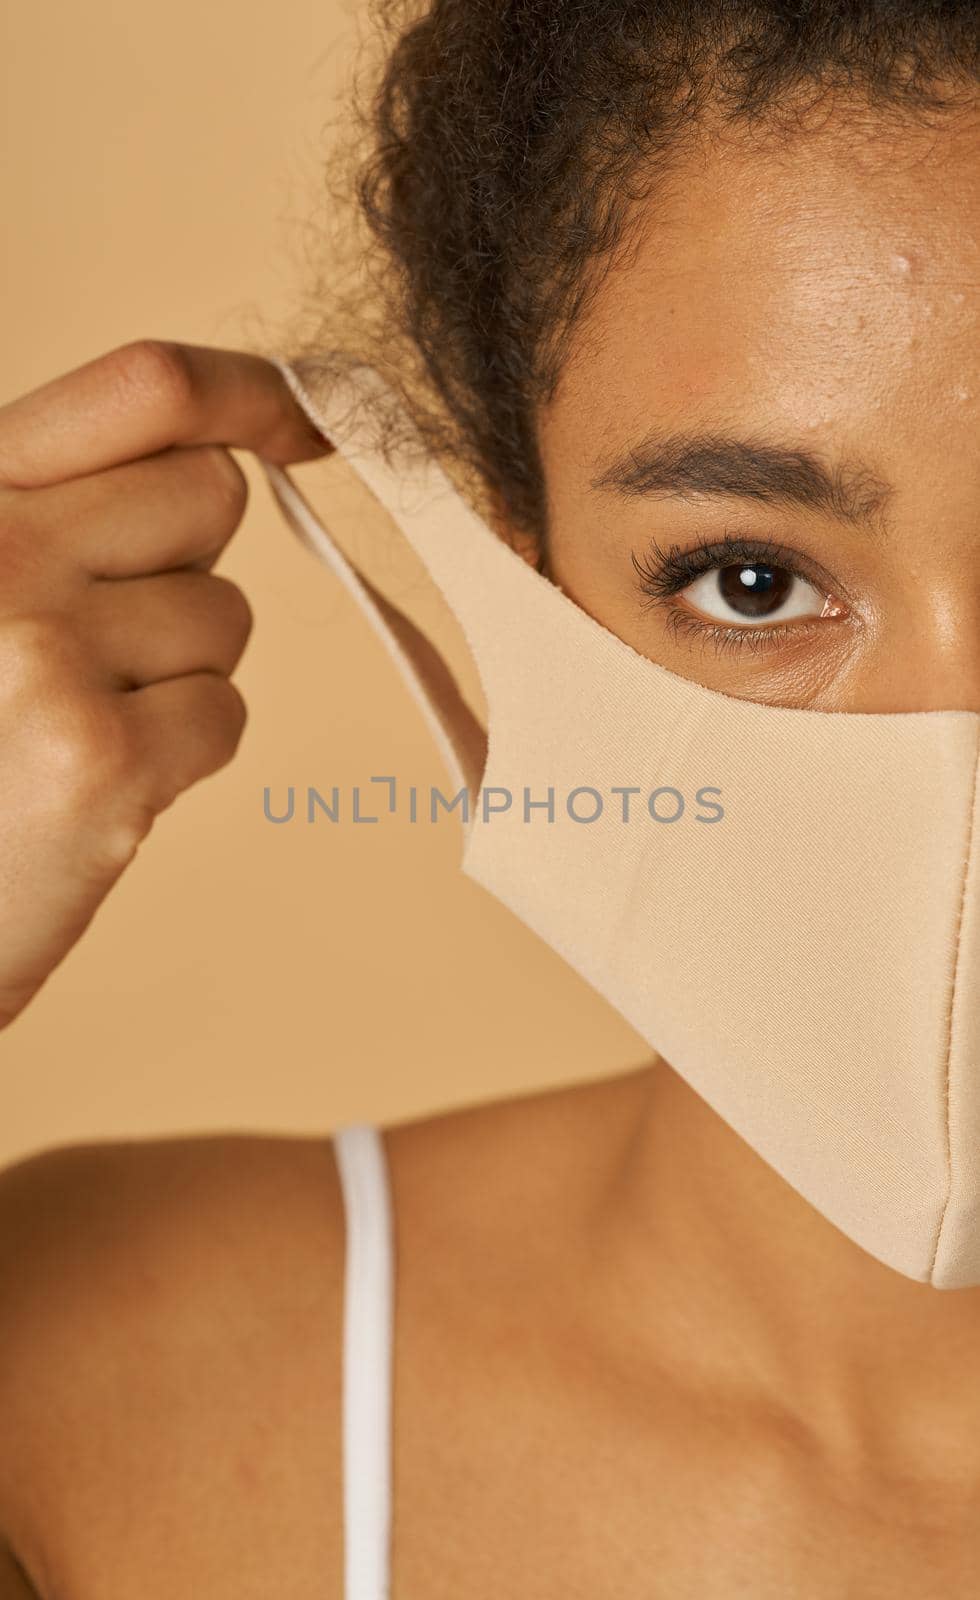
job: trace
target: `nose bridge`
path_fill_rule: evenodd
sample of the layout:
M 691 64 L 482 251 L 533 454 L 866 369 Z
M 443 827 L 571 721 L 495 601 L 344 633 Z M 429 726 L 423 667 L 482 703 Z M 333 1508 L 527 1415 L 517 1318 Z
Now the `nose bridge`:
M 883 520 L 882 564 L 875 577 L 888 675 L 895 682 L 892 709 L 980 711 L 980 453 L 977 449 L 980 414 L 975 385 L 963 379 L 963 404 L 940 406 L 928 417 L 918 410 L 892 431 L 893 475 L 899 489 Z
M 943 656 L 920 676 L 917 691 L 923 700 L 919 709 L 963 711 L 975 714 L 980 724 L 980 634 L 975 642 Z
M 966 566 L 955 562 L 940 569 L 940 577 L 931 594 L 931 601 L 924 609 L 925 632 L 923 637 L 922 686 L 936 709 L 960 709 L 980 712 L 980 559 Z M 975 547 L 979 556 L 980 546 Z
M 903 629 L 904 638 L 889 641 L 885 659 L 888 704 L 879 709 L 918 711 L 959 711 L 980 714 L 980 578 L 971 591 L 954 597 L 938 595 L 932 605 L 921 605 L 918 618 Z
M 942 661 L 929 681 L 930 708 L 973 712 L 980 722 L 980 631 L 977 636 L 970 646 L 953 653 L 949 662 Z

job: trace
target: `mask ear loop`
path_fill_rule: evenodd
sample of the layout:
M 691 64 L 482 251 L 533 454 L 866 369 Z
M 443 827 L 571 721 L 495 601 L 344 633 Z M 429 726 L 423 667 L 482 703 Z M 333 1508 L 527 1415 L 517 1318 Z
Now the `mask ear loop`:
M 487 734 L 465 699 L 445 659 L 416 625 L 388 599 L 346 557 L 286 470 L 259 458 L 266 477 L 287 522 L 303 544 L 337 576 L 383 642 L 431 730 L 454 789 L 467 789 L 471 816 L 474 812 L 487 760 Z

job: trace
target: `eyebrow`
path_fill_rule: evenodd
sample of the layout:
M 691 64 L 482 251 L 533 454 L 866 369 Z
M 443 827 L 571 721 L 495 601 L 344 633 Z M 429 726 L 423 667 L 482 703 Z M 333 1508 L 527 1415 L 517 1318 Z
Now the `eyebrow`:
M 730 497 L 815 511 L 852 525 L 865 525 L 881 532 L 879 515 L 895 488 L 859 458 L 828 464 L 809 449 L 716 432 L 666 433 L 654 430 L 604 464 L 590 481 L 591 490 L 615 492 L 623 496 Z

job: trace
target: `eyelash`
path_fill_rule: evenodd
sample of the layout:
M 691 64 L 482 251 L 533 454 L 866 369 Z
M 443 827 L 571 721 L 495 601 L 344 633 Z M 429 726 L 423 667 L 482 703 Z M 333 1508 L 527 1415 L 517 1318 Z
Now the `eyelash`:
M 665 550 L 652 538 L 645 557 L 631 553 L 631 562 L 638 577 L 640 590 L 649 597 L 649 604 L 664 605 L 668 624 L 675 635 L 684 631 L 712 644 L 718 651 L 761 650 L 784 639 L 790 628 L 797 635 L 810 633 L 819 619 L 802 619 L 769 627 L 725 625 L 700 619 L 684 607 L 667 605 L 670 597 L 686 588 L 705 572 L 737 564 L 774 566 L 818 587 L 827 583 L 798 553 L 772 539 L 756 539 L 726 532 L 721 538 L 705 540 L 687 548 L 674 544 Z

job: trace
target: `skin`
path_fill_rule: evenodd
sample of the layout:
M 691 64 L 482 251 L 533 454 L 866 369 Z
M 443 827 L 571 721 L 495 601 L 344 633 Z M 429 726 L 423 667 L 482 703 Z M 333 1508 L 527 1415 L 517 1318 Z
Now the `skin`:
M 618 1076 L 386 1129 L 398 1237 L 394 1593 L 487 1600 L 505 1591 L 567 1598 L 613 1594 L 724 1597 L 974 1595 L 980 1585 L 980 1290 L 936 1291 L 877 1264 L 796 1195 L 659 1059 Z M 784 140 L 705 129 L 601 286 L 539 431 L 550 502 L 549 571 L 581 605 L 648 657 L 713 688 L 773 704 L 858 711 L 980 708 L 980 586 L 977 573 L 980 198 L 975 179 L 980 129 L 975 113 L 930 129 L 876 124 L 839 108 Z M 344 1227 L 337 1180 L 322 1140 L 220 1138 L 49 1152 L 0 1176 L 0 1526 L 12 1553 L 0 1596 L 250 1595 L 342 1593 L 338 1410 Z M 830 516 L 730 498 L 620 497 L 589 488 L 598 468 L 654 425 L 684 431 L 711 425 L 870 462 L 892 486 L 874 538 Z M 810 616 L 761 649 L 716 647 L 639 593 L 630 555 L 727 528 L 783 541 L 828 575 Z M 266 372 L 201 357 L 170 432 L 183 443 L 276 441 L 280 461 L 316 453 Z M 152 380 L 131 448 L 146 448 L 161 393 Z M 20 413 L 20 449 L 39 448 L 39 413 Z M 236 519 L 224 508 L 197 550 L 221 544 Z M 106 478 L 92 540 L 119 505 Z M 71 477 L 71 428 L 61 432 L 62 477 Z M 199 666 L 203 634 L 183 659 Z

